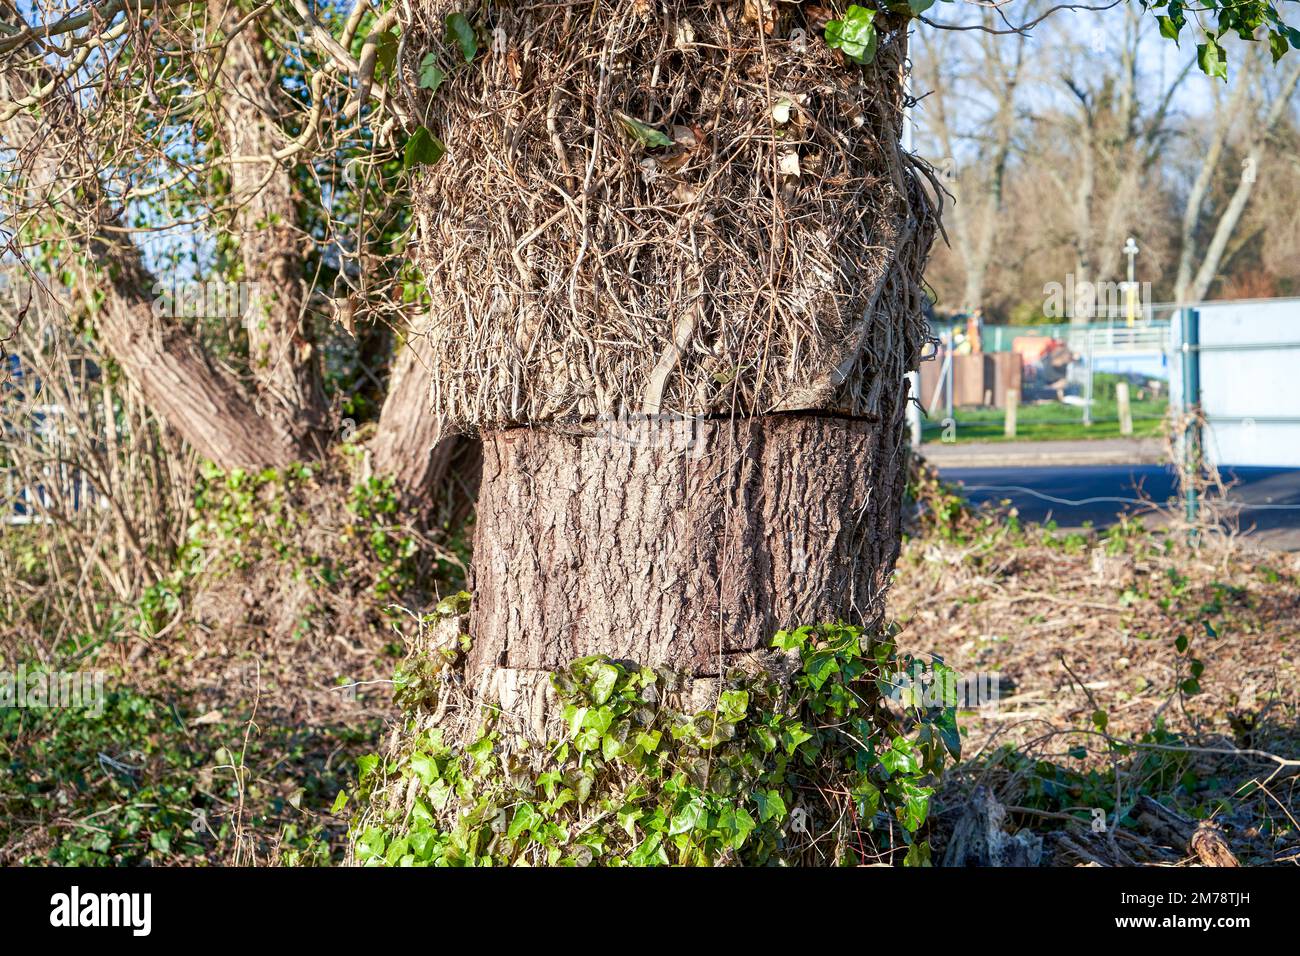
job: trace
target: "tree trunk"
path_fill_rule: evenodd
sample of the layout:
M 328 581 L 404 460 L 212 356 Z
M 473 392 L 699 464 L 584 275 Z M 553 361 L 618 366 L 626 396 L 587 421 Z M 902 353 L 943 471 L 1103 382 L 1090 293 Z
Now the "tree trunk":
M 669 664 L 693 677 L 717 676 L 740 656 L 768 647 L 776 630 L 808 623 L 843 621 L 871 625 L 882 619 L 885 588 L 899 547 L 899 510 L 905 478 L 899 415 L 884 423 L 823 414 L 794 413 L 739 419 L 645 418 L 612 426 L 521 428 L 494 431 L 484 436 L 484 465 L 476 527 L 469 679 L 477 684 L 495 668 L 540 674 L 594 653 L 646 664 Z
M 323 450 L 326 416 L 319 361 L 306 308 L 307 287 L 302 270 L 305 237 L 300 228 L 292 173 L 288 163 L 272 157 L 289 139 L 278 122 L 284 107 L 276 100 L 278 74 L 263 51 L 263 35 L 255 20 L 236 33 L 224 50 L 220 73 L 223 148 L 239 160 L 231 164 L 231 199 L 248 295 L 244 322 L 247 330 L 251 371 L 268 412 L 284 418 L 296 440 L 319 453 Z M 233 10 L 227 19 L 227 31 L 232 33 L 242 14 Z
M 387 395 L 382 407 L 376 433 L 370 444 L 371 471 L 380 476 L 392 477 L 405 499 L 418 508 L 422 505 L 428 510 L 435 505 L 435 498 L 447 479 L 453 462 L 464 449 L 467 440 L 445 428 L 441 417 L 431 408 L 429 362 L 427 339 L 415 335 L 401 345 L 392 363 Z
M 413 184 L 419 239 L 412 247 L 429 291 L 431 391 L 453 428 L 479 431 L 484 443 L 472 582 L 468 684 L 501 703 L 577 657 L 599 654 L 682 671 L 707 683 L 731 662 L 767 646 L 782 627 L 827 622 L 878 623 L 898 546 L 903 472 L 904 374 L 915 366 L 925 335 L 919 275 L 933 234 L 933 208 L 911 161 L 900 149 L 907 20 L 887 22 L 872 65 L 860 69 L 813 35 L 816 14 L 785 8 L 768 23 L 755 4 L 672 0 L 660 7 L 488 3 L 474 12 L 475 29 L 497 38 L 470 66 L 448 74 L 427 115 L 439 117 L 448 152 Z M 421 0 L 408 44 L 441 57 L 452 0 Z
M 1256 180 L 1254 172 L 1263 158 L 1265 141 L 1286 113 L 1292 95 L 1300 82 L 1300 65 L 1296 65 L 1284 78 L 1280 89 L 1251 140 L 1243 168 L 1252 172 L 1248 175 L 1243 173 L 1220 216 L 1190 288 L 1182 289 L 1179 301 L 1198 302 L 1204 299 L 1217 278 L 1229 240 L 1236 229 L 1248 203 Z
M 105 294 L 97 319 L 97 331 L 107 351 L 120 363 L 127 376 L 142 390 L 154 414 L 171 425 L 199 454 L 225 468 L 284 467 L 302 457 L 302 450 L 279 416 L 269 415 L 250 400 L 238 379 L 209 360 L 194 337 L 182 327 L 161 324 L 153 314 L 153 305 L 143 292 L 151 287 L 150 277 L 139 260 L 138 248 L 126 241 L 115 243 L 102 239 L 92 244 L 97 273 L 87 269 L 82 275 L 85 289 L 97 288 Z
M 949 85 L 944 70 L 960 64 L 949 44 L 933 41 L 926 53 L 929 68 L 925 79 L 931 90 L 925 123 L 933 129 L 944 156 L 943 163 L 955 172 L 957 136 L 992 145 L 982 157 L 985 170 L 975 166 L 963 171 L 960 184 L 955 175 L 949 185 L 955 200 L 948 211 L 951 232 L 958 240 L 952 245 L 963 266 L 964 279 L 961 308 L 970 311 L 984 307 L 985 286 L 1004 209 L 1006 178 L 1016 126 L 1017 93 L 1022 69 L 1026 40 L 1022 35 L 1015 39 L 1014 58 L 1008 62 L 1001 54 L 1002 38 L 984 35 L 978 51 L 987 64 L 988 89 L 997 107 L 991 119 L 972 132 L 962 132 L 955 125 L 948 109 Z M 982 17 L 986 27 L 993 28 L 993 16 L 987 13 Z
M 242 161 L 230 164 L 232 213 L 239 236 L 244 281 L 252 285 L 245 316 L 255 393 L 225 366 L 210 359 L 198 337 L 174 318 L 158 314 L 157 284 L 133 241 L 121 230 L 99 181 L 104 166 L 83 126 L 79 104 L 56 91 L 43 115 L 20 111 L 0 125 L 0 134 L 27 158 L 21 181 L 31 205 L 19 218 L 51 210 L 69 227 L 68 242 L 87 251 L 74 293 L 92 307 L 97 292 L 104 297 L 91 316 L 100 342 L 147 398 L 151 409 L 203 456 L 225 469 L 281 467 L 324 454 L 326 421 L 319 356 L 305 318 L 304 242 L 291 167 L 295 154 L 287 152 L 276 69 L 265 54 L 258 22 L 250 21 L 229 43 L 220 66 L 217 129 L 226 152 Z M 427 514 L 424 500 L 447 497 L 440 486 L 454 485 L 458 492 L 438 517 L 462 518 L 477 473 L 476 444 L 456 435 L 441 442 L 442 431 L 430 408 L 427 357 L 418 361 L 409 347 L 393 358 L 394 370 L 375 442 L 377 470 L 395 477 L 414 513 Z M 15 101 L 51 80 L 33 44 L 34 67 L 0 71 L 0 100 Z M 225 24 L 231 32 L 242 15 L 232 11 Z

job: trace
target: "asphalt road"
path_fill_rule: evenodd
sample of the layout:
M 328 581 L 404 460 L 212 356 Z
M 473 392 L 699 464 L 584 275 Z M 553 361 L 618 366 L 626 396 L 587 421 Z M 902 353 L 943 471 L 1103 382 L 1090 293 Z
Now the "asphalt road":
M 1120 513 L 1139 513 L 1146 509 L 1136 501 L 1145 497 L 1162 504 L 1177 497 L 1173 470 L 1161 465 L 1098 465 L 1065 467 L 940 468 L 943 479 L 965 485 L 968 498 L 975 502 L 1009 499 L 1027 521 L 1055 520 L 1061 528 L 1075 528 L 1089 522 L 1100 528 L 1115 523 Z M 1226 483 L 1234 483 L 1229 492 L 1229 501 L 1242 507 L 1239 516 L 1241 530 L 1257 538 L 1262 545 L 1300 552 L 1300 469 L 1228 468 L 1221 473 Z

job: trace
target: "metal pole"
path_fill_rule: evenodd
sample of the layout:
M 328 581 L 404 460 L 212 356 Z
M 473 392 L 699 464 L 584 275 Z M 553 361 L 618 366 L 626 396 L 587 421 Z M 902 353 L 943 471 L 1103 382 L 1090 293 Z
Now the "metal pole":
M 1092 416 L 1092 407 L 1094 386 L 1093 377 L 1094 360 L 1093 345 L 1094 330 L 1089 328 L 1086 332 L 1087 337 L 1086 350 L 1086 372 L 1085 397 L 1083 416 L 1083 424 L 1090 427 L 1093 423 Z
M 951 353 L 944 344 L 943 351 L 944 358 L 940 365 L 940 370 L 938 374 L 938 381 L 933 391 L 927 410 L 927 415 L 934 415 L 945 388 L 948 364 L 951 359 Z
M 922 411 L 920 406 L 921 394 L 920 376 L 919 371 L 909 371 L 906 377 L 908 388 L 906 412 L 911 438 L 911 443 L 913 450 L 919 449 L 923 439 L 922 424 Z
M 912 450 L 916 451 L 922 443 L 921 388 L 919 371 L 912 371 L 907 373 L 908 390 L 906 415 L 910 430 Z M 908 104 L 904 110 L 901 143 L 903 150 L 909 153 L 914 150 L 914 126 L 910 96 L 910 72 L 904 79 L 904 91 Z
M 949 421 L 954 421 L 954 398 L 953 389 L 954 383 L 953 356 L 953 337 L 951 333 L 947 338 L 947 350 L 946 373 L 946 416 Z
M 1185 471 L 1184 492 L 1186 516 L 1189 523 L 1195 523 L 1199 508 L 1195 483 L 1192 479 L 1194 471 L 1199 471 L 1199 457 L 1200 437 L 1197 419 L 1200 404 L 1199 357 L 1199 310 L 1184 307 L 1181 311 L 1182 386 L 1182 406 L 1184 414 L 1183 454 Z

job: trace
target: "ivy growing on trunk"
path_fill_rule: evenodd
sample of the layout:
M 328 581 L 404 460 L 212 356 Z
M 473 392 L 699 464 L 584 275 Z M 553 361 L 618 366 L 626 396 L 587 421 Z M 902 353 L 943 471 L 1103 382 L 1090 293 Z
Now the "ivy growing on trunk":
M 463 747 L 447 742 L 442 727 L 415 732 L 397 755 L 362 759 L 357 800 L 364 809 L 354 823 L 355 856 L 360 864 L 409 866 L 562 865 L 586 866 L 855 864 L 897 859 L 907 865 L 928 865 L 930 852 L 925 833 L 933 787 L 947 760 L 961 754 L 955 700 L 918 694 L 897 677 L 905 663 L 897 659 L 891 633 L 873 634 L 843 624 L 779 632 L 772 643 L 774 663 L 757 675 L 740 668 L 727 675 L 714 709 L 686 711 L 673 703 L 687 683 L 683 675 L 598 656 L 582 657 L 550 678 L 559 706 L 557 734 L 544 742 L 528 742 L 505 729 L 499 712 L 484 707 L 481 723 Z M 442 657 L 424 660 L 398 677 L 399 695 L 418 711 L 436 686 L 436 674 L 454 675 L 455 648 Z M 941 662 L 931 663 L 934 681 L 941 686 L 951 674 Z

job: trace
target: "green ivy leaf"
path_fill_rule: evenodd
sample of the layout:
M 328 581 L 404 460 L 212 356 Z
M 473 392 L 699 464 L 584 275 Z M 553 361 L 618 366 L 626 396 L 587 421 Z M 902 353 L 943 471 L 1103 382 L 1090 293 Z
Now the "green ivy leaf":
M 386 838 L 383 830 L 378 827 L 370 827 L 357 841 L 358 859 L 363 863 L 376 858 L 382 857 L 383 851 L 386 844 Z
M 430 786 L 439 775 L 436 764 L 427 754 L 417 753 L 411 756 L 409 762 L 412 771 L 425 787 Z
M 691 831 L 701 825 L 707 816 L 707 811 L 703 800 L 697 796 L 690 799 L 671 819 L 669 825 L 669 835 L 673 836 Z
M 358 774 L 358 782 L 363 785 L 368 778 L 375 770 L 379 762 L 379 756 L 372 754 L 361 757 L 357 759 Z
M 576 734 L 583 724 L 588 708 L 584 707 L 579 707 L 572 704 L 567 704 L 563 711 L 563 718 L 568 725 L 571 736 Z
M 733 835 L 730 841 L 732 848 L 737 850 L 741 848 L 757 825 L 752 816 L 743 808 L 737 807 L 734 813 L 734 827 L 732 831 Z
M 1179 32 L 1186 22 L 1183 0 L 1170 0 L 1166 9 L 1167 16 L 1173 26 Z
M 414 830 L 409 836 L 409 846 L 415 856 L 421 859 L 428 860 L 432 855 L 432 851 L 436 846 L 435 834 L 431 829 Z
M 920 766 L 915 754 L 915 750 L 911 742 L 899 736 L 894 738 L 889 749 L 882 752 L 880 756 L 880 761 L 883 767 L 891 774 L 899 773 L 904 774 L 915 774 L 919 772 Z
M 793 755 L 800 745 L 812 738 L 812 734 L 805 730 L 801 722 L 797 721 L 788 721 L 782 728 L 781 738 L 786 750 L 787 755 Z
M 524 831 L 531 831 L 545 821 L 531 804 L 525 803 L 518 807 L 507 829 L 507 837 L 512 840 L 517 839 Z
M 903 803 L 898 812 L 900 821 L 905 829 L 910 833 L 914 833 L 923 825 L 928 814 L 929 801 L 933 791 L 929 788 L 917 786 L 905 780 L 901 782 L 903 799 Z
M 783 651 L 788 651 L 802 649 L 808 638 L 808 631 L 805 627 L 794 631 L 779 631 L 775 636 L 771 645 Z
M 595 703 L 603 704 L 608 701 L 613 692 L 619 676 L 619 669 L 610 663 L 601 663 L 592 667 L 589 673 L 595 677 L 592 686 L 592 693 Z
M 446 23 L 448 37 L 458 45 L 466 63 L 472 62 L 478 50 L 478 41 L 474 29 L 464 14 L 457 12 L 447 16 Z
M 433 93 L 439 88 L 445 78 L 444 72 L 439 68 L 436 54 L 430 51 L 420 62 L 418 86 Z
M 475 759 L 476 762 L 483 762 L 492 754 L 493 748 L 493 741 L 490 735 L 485 734 L 466 748 L 466 752 Z
M 781 821 L 786 816 L 787 810 L 784 800 L 776 790 L 770 790 L 764 791 L 756 790 L 753 795 L 759 810 L 760 821 L 764 823 L 774 818 Z
M 820 652 L 813 655 L 806 665 L 806 672 L 810 683 L 814 689 L 820 690 L 827 680 L 841 668 L 833 653 Z
M 833 49 L 838 49 L 851 60 L 864 65 L 870 63 L 874 59 L 878 40 L 877 33 L 873 23 L 876 12 L 854 4 L 849 7 L 842 20 L 832 20 L 828 22 L 824 32 L 825 41 Z
M 582 722 L 582 727 L 593 730 L 598 735 L 603 735 L 609 730 L 614 718 L 613 712 L 609 707 L 601 706 L 587 711 Z
M 942 743 L 949 754 L 954 760 L 959 760 L 961 755 L 961 738 L 954 713 L 948 712 L 942 720 L 936 722 Z
M 542 788 L 548 797 L 554 797 L 556 784 L 561 781 L 561 774 L 557 771 L 545 771 L 537 777 L 537 785 Z
M 616 815 L 619 824 L 630 838 L 635 838 L 636 832 L 636 825 L 643 815 L 643 810 L 629 805 L 620 809 Z
M 668 865 L 669 860 L 665 851 L 662 846 L 663 835 L 659 833 L 653 833 L 636 848 L 628 857 L 628 862 L 634 866 Z
M 411 816 L 411 820 L 414 826 L 427 828 L 434 825 L 434 817 L 432 812 L 424 801 L 417 799 L 412 807 Z
M 610 736 L 602 737 L 601 748 L 602 757 L 608 762 L 617 757 L 622 750 L 623 744 L 616 737 Z
M 749 702 L 749 693 L 743 690 L 727 690 L 720 695 L 718 706 L 719 715 L 725 720 L 732 722 L 738 722 L 745 716 Z
M 407 141 L 403 157 L 403 169 L 408 170 L 421 166 L 431 166 L 435 164 L 445 155 L 446 149 L 445 145 L 424 126 L 419 126 Z

